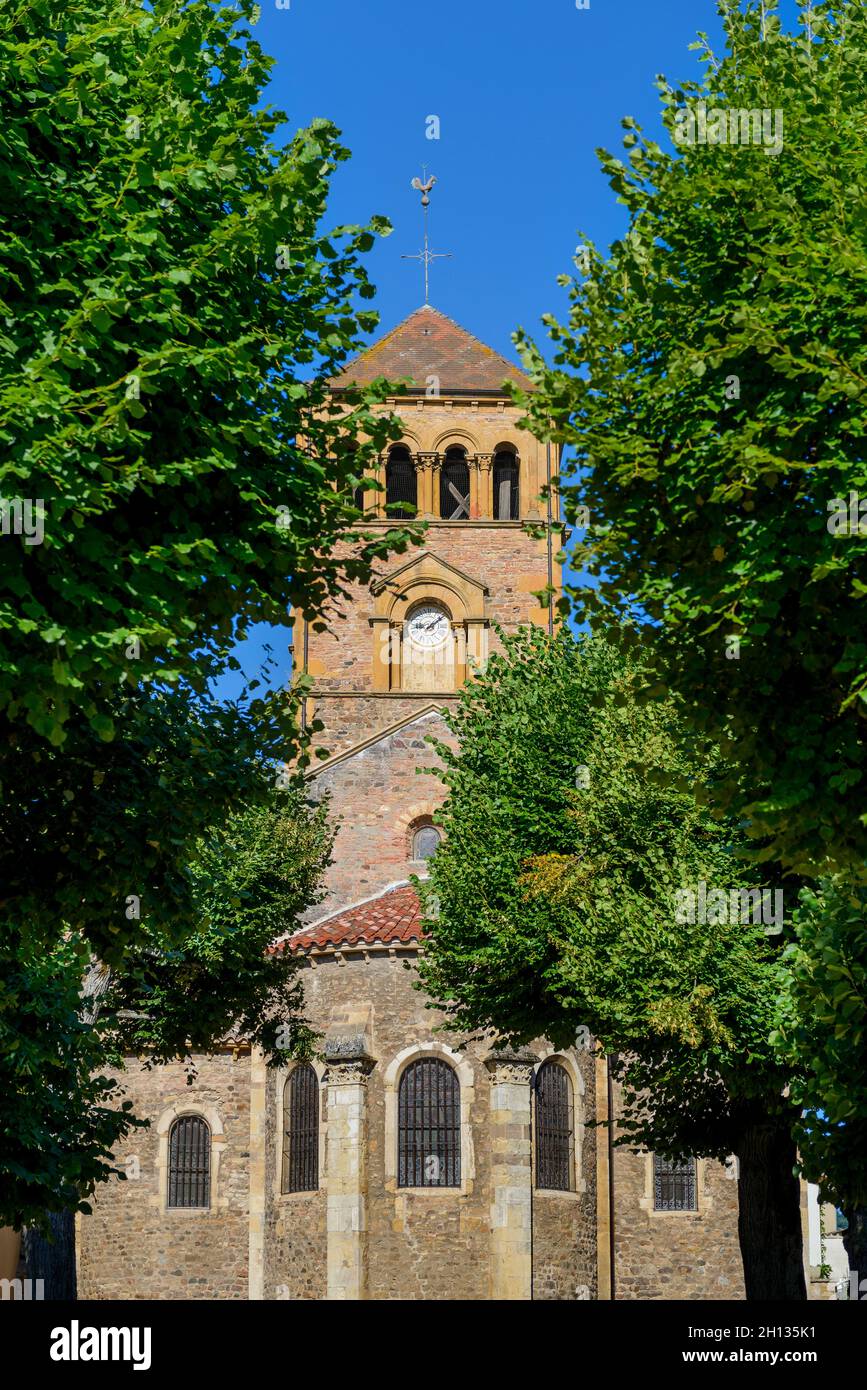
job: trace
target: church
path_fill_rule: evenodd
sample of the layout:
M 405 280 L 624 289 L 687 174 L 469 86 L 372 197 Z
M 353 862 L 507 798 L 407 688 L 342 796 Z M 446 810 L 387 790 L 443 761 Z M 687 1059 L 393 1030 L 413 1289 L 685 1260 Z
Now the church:
M 303 666 L 313 681 L 307 715 L 322 720 L 328 757 L 308 775 L 311 798 L 327 797 L 337 832 L 325 899 L 305 925 L 272 949 L 296 953 L 303 975 L 306 1018 L 321 1037 L 316 1059 L 272 1070 L 238 1037 L 199 1064 L 192 1087 L 179 1064 L 146 1071 L 131 1057 L 124 1080 L 137 1113 L 151 1120 L 118 1156 L 129 1180 L 106 1183 L 95 1195 L 92 1215 L 76 1218 L 80 1299 L 373 1300 L 711 1300 L 744 1298 L 737 1230 L 737 1184 L 732 1167 L 699 1159 L 680 1164 L 610 1146 L 606 1129 L 593 1127 L 617 1101 L 603 1060 L 582 1044 L 558 1054 L 544 1040 L 510 1053 L 439 1029 L 440 1018 L 415 985 L 415 964 L 424 945 L 412 875 L 422 876 L 441 839 L 435 816 L 444 795 L 428 735 L 450 739 L 442 714 L 477 663 L 495 649 L 496 631 L 552 621 L 538 594 L 561 580 L 550 546 L 558 508 L 544 486 L 557 467 L 556 453 L 522 430 L 505 384 L 530 385 L 520 369 L 426 303 L 347 366 L 332 385 L 335 402 L 350 383 L 409 380 L 409 390 L 381 406 L 401 420 L 402 436 L 379 461 L 378 476 L 357 494 L 370 528 L 388 526 L 382 502 L 428 522 L 423 545 L 387 564 L 324 617 L 326 631 L 303 631 Z

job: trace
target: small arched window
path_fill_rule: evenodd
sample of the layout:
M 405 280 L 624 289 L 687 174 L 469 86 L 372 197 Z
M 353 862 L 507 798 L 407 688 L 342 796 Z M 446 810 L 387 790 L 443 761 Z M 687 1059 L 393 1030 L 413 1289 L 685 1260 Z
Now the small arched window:
M 689 1158 L 684 1161 L 675 1162 L 654 1154 L 653 1161 L 654 1211 L 697 1211 L 696 1158 Z
M 494 518 L 501 520 L 519 520 L 519 474 L 517 454 L 511 450 L 500 450 L 495 454 L 493 468 L 493 488 Z
M 469 519 L 469 496 L 470 492 L 469 473 L 466 450 L 458 446 L 451 446 L 446 451 L 440 473 L 440 518 L 454 520 Z
M 319 1185 L 318 1161 L 319 1153 L 319 1084 L 315 1069 L 308 1062 L 295 1066 L 284 1084 L 283 1101 L 283 1117 L 282 1192 L 291 1193 L 317 1190 Z
M 169 1160 L 167 1205 L 171 1208 L 207 1208 L 210 1204 L 211 1131 L 207 1123 L 201 1116 L 187 1115 L 178 1118 L 172 1125 L 169 1136 Z
M 398 1187 L 460 1187 L 460 1085 L 453 1067 L 438 1058 L 423 1058 L 409 1064 L 401 1075 L 398 1097 Z
M 386 493 L 387 515 L 396 518 L 409 518 L 417 516 L 417 479 L 413 462 L 407 446 L 398 445 L 391 449 L 386 467 Z
M 572 1084 L 566 1069 L 555 1060 L 547 1060 L 539 1068 L 535 1082 L 536 1180 L 536 1188 L 566 1191 L 574 1191 L 574 1122 Z
M 436 852 L 441 842 L 442 836 L 441 831 L 429 822 L 416 828 L 412 836 L 412 851 L 411 856 L 413 861 L 425 861 L 431 859 Z

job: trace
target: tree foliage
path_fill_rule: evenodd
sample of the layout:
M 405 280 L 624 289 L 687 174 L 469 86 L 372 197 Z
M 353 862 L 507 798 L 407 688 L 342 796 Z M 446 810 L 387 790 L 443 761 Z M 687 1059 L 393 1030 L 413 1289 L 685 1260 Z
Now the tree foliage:
M 757 887 L 737 857 L 737 832 L 695 802 L 694 787 L 713 780 L 719 769 L 696 751 L 673 699 L 643 705 L 635 696 L 644 678 L 640 663 L 598 641 L 529 630 L 504 640 L 504 649 L 466 689 L 448 723 L 460 742 L 456 751 L 440 746 L 448 795 L 442 813 L 446 837 L 432 862 L 429 888 L 438 903 L 420 976 L 459 1029 L 492 1028 L 512 1043 L 544 1035 L 557 1047 L 574 1045 L 578 1028 L 586 1027 L 608 1054 L 619 1054 L 629 1096 L 623 1126 L 629 1140 L 671 1154 L 698 1153 L 721 1158 L 735 1150 L 746 1106 L 795 1117 L 784 1091 L 787 1078 L 769 1043 L 779 979 L 779 948 L 760 922 L 732 920 L 678 921 L 679 891 Z
M 122 1068 L 186 1059 L 193 1077 L 192 1054 L 211 1051 L 226 1037 L 239 1037 L 264 1049 L 270 1062 L 309 1052 L 314 1038 L 303 1017 L 303 996 L 291 955 L 267 950 L 276 937 L 294 929 L 302 909 L 317 899 L 319 881 L 332 845 L 323 807 L 309 809 L 297 789 L 274 795 L 271 804 L 242 809 L 200 843 L 191 869 L 194 907 L 181 944 L 142 919 L 135 943 L 114 968 L 94 959 L 83 933 L 68 933 L 50 952 L 24 934 L 7 934 L 0 963 L 0 1224 L 46 1224 L 47 1213 L 89 1208 L 86 1198 L 96 1185 L 117 1171 L 110 1156 L 113 1146 L 140 1122 L 123 1093 Z M 81 993 L 89 967 L 98 987 Z
M 213 679 L 235 663 L 230 649 L 252 622 L 286 623 L 290 606 L 313 618 L 349 580 L 368 574 L 373 559 L 407 543 L 405 530 L 359 538 L 358 546 L 337 548 L 338 537 L 360 516 L 350 502 L 357 473 L 395 427 L 370 409 L 382 393 L 374 388 L 348 396 L 338 412 L 328 404 L 327 383 L 377 319 L 354 305 L 374 294 L 360 258 L 386 223 L 323 229 L 329 179 L 348 154 L 332 125 L 320 120 L 281 146 L 275 135 L 285 117 L 261 101 L 272 64 L 250 33 L 254 5 L 162 0 L 150 4 L 39 1 L 5 9 L 0 20 L 3 119 L 0 123 L 0 248 L 5 274 L 0 341 L 0 487 L 10 523 L 0 541 L 0 780 L 14 805 L 25 767 L 33 802 L 2 892 L 21 919 L 40 913 L 100 933 L 99 918 L 137 889 L 129 856 L 118 856 L 107 816 L 90 812 L 109 799 L 94 780 L 118 759 L 138 762 L 138 796 L 124 788 L 126 818 L 174 788 L 173 844 L 199 835 L 204 781 L 214 823 L 237 798 L 246 748 L 239 746 L 238 775 L 229 773 L 228 742 L 196 748 L 198 776 L 180 777 L 182 759 L 149 754 L 149 691 L 178 685 L 205 702 Z M 284 758 L 298 746 L 290 703 L 250 701 L 248 745 L 281 741 Z M 164 918 L 184 914 L 183 875 L 165 861 L 160 901 Z M 45 513 L 42 543 L 14 530 L 15 506 L 39 502 Z M 85 813 L 92 825 L 90 861 L 75 858 Z M 140 833 L 137 849 L 144 869 L 156 866 L 151 835 Z M 58 855 L 48 875 L 38 838 L 46 833 Z
M 276 915 L 289 924 L 313 881 L 309 845 L 282 866 L 273 859 L 286 837 L 248 851 L 261 883 L 237 856 L 238 814 L 270 815 L 277 764 L 308 761 L 319 725 L 298 730 L 298 697 L 257 694 L 257 681 L 230 707 L 215 700 L 213 680 L 239 665 L 231 650 L 254 622 L 286 624 L 290 608 L 313 620 L 377 559 L 410 544 L 412 527 L 359 531 L 352 495 L 360 473 L 397 427 L 373 408 L 385 398 L 382 382 L 330 402 L 327 384 L 376 323 L 363 257 L 389 226 L 382 220 L 327 229 L 327 199 L 332 175 L 349 156 L 333 124 L 321 119 L 284 141 L 279 130 L 287 118 L 263 100 L 273 63 L 253 37 L 256 5 L 205 0 L 35 0 L 0 11 L 0 830 L 0 1056 L 4 1137 L 13 1136 L 2 1188 L 4 1214 L 68 1209 L 88 1190 L 126 1121 L 99 1080 L 101 1061 L 124 1042 L 162 1058 L 215 1044 L 233 1018 L 264 1046 L 273 1044 L 272 1009 L 298 1012 L 286 961 L 261 956 Z M 112 992 L 124 991 L 140 1021 L 121 1021 L 107 998 L 98 1028 L 88 1026 L 76 1006 L 82 971 L 93 957 L 111 969 Z M 305 1030 L 292 1022 L 288 1042 L 303 1049 Z
M 663 123 L 677 145 L 672 155 L 627 118 L 624 158 L 600 150 L 601 165 L 628 217 L 628 229 L 605 256 L 588 245 L 578 258 L 587 274 L 561 277 L 569 292 L 569 323 L 547 320 L 557 355 L 549 371 L 534 346 L 524 341 L 539 389 L 526 403 L 533 428 L 574 446 L 563 480 L 567 514 L 588 527 L 574 557 L 599 583 L 574 594 L 576 609 L 616 641 L 626 612 L 640 625 L 656 682 L 679 693 L 695 730 L 723 743 L 728 769 L 716 792 L 744 819 L 757 857 L 807 876 L 840 869 L 863 879 L 867 844 L 864 717 L 867 713 L 867 627 L 865 623 L 867 503 L 867 349 L 863 330 L 867 256 L 864 66 L 867 59 L 867 8 L 853 0 L 810 4 L 811 37 L 784 32 L 773 0 L 721 6 L 728 48 L 718 60 L 703 42 L 704 79 L 675 87 L 659 79 Z M 743 142 L 690 143 L 683 111 L 698 115 L 703 102 L 709 122 L 715 111 L 768 113 L 770 132 L 782 121 L 782 151 Z M 854 494 L 855 529 L 847 524 Z
M 796 1131 L 804 1166 L 821 1185 L 826 1198 L 848 1209 L 867 1206 L 867 1094 L 864 1087 L 867 1074 L 867 910 L 864 889 L 855 889 L 839 876 L 804 891 L 794 921 L 796 938 L 787 951 L 778 1029 L 773 1040 L 793 1071 L 792 1097 L 804 1111 Z
M 565 629 L 552 639 L 537 630 L 504 639 L 504 649 L 466 689 L 448 721 L 459 747 L 440 746 L 448 795 L 442 813 L 447 838 L 434 857 L 425 893 L 428 943 L 420 971 L 424 985 L 457 1029 L 487 1031 L 514 1043 L 545 1036 L 561 1049 L 595 1036 L 623 1087 L 618 1118 L 619 1141 L 673 1158 L 739 1156 L 739 1232 L 747 1299 L 805 1299 L 799 1193 L 792 1131 L 799 1112 L 788 1088 L 791 1073 L 770 1040 L 782 975 L 780 942 L 765 931 L 772 911 L 759 913 L 749 890 L 783 891 L 746 877 L 738 826 L 696 800 L 695 787 L 712 784 L 720 773 L 717 760 L 701 752 L 672 696 L 649 702 L 637 698 L 648 677 L 639 660 L 619 655 L 595 638 L 576 641 Z

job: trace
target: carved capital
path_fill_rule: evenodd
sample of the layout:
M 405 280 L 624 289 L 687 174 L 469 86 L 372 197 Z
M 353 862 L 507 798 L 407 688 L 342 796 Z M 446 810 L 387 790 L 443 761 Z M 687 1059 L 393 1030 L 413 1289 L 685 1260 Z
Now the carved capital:
M 375 1060 L 369 1057 L 358 1057 L 328 1061 L 324 1079 L 327 1086 L 339 1086 L 344 1085 L 367 1086 L 369 1076 L 375 1065 Z
M 474 461 L 477 467 L 483 471 L 490 471 L 493 465 L 494 453 L 476 453 L 474 457 Z
M 528 1049 L 504 1050 L 488 1055 L 484 1063 L 491 1075 L 492 1082 L 497 1083 L 523 1084 L 530 1085 L 538 1058 Z
M 419 452 L 415 457 L 416 467 L 421 470 L 432 469 L 436 469 L 441 465 L 442 457 L 438 452 Z

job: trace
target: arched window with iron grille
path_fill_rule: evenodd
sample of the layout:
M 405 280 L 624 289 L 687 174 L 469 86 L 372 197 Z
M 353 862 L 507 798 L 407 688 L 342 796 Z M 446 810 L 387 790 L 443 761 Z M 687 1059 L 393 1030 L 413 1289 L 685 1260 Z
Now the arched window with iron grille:
M 675 1162 L 654 1154 L 653 1161 L 654 1211 L 697 1211 L 696 1158 L 689 1158 L 685 1161 Z
M 291 1193 L 317 1190 L 319 1185 L 319 1082 L 314 1067 L 307 1062 L 295 1066 L 284 1084 L 283 1103 L 282 1193 Z
M 519 472 L 517 454 L 511 450 L 500 450 L 495 454 L 493 468 L 493 488 L 494 518 L 501 520 L 519 520 Z
M 422 1058 L 409 1064 L 401 1076 L 398 1095 L 398 1186 L 403 1187 L 459 1187 L 461 1180 L 460 1129 L 460 1083 L 452 1066 L 438 1058 Z
M 209 1126 L 201 1116 L 186 1114 L 173 1122 L 169 1136 L 169 1156 L 167 1205 L 171 1208 L 206 1208 L 210 1206 L 210 1178 L 211 1134 Z
M 386 467 L 386 492 L 387 516 L 395 518 L 408 518 L 415 517 L 417 512 L 417 481 L 415 469 L 409 450 L 406 446 L 398 445 L 391 449 Z
M 442 519 L 461 520 L 469 520 L 469 495 L 470 491 L 469 472 L 466 450 L 459 446 L 450 446 L 446 451 L 440 472 L 440 515 Z
M 574 1123 L 572 1082 L 565 1068 L 555 1060 L 548 1060 L 541 1065 L 537 1073 L 535 1085 L 536 1188 L 569 1191 L 574 1191 Z

